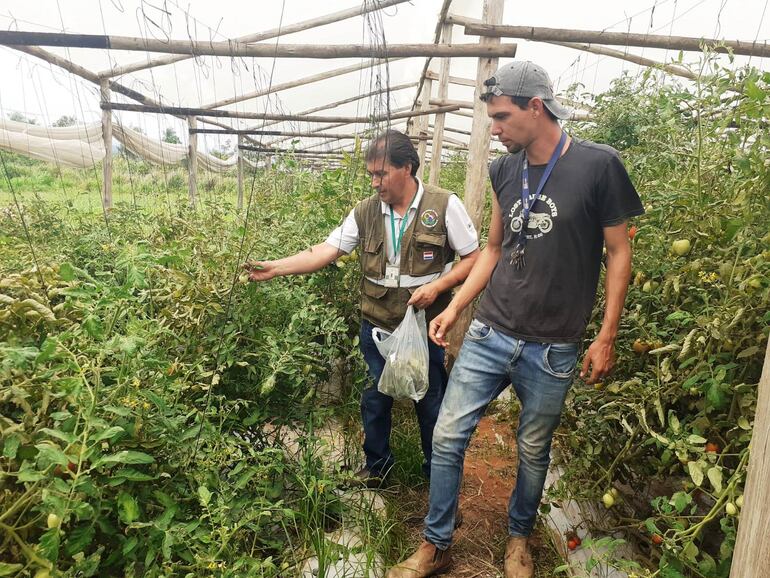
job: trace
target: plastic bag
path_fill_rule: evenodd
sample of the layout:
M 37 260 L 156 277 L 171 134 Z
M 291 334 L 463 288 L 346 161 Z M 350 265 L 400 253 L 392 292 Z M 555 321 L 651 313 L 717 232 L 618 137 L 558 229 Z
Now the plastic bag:
M 380 392 L 396 399 L 407 398 L 417 401 L 421 400 L 427 392 L 429 385 L 428 377 L 429 355 L 427 339 L 427 329 L 424 310 L 415 311 L 413 306 L 409 306 L 403 320 L 391 335 L 376 327 L 373 331 L 373 338 L 379 351 L 386 361 L 378 386 Z

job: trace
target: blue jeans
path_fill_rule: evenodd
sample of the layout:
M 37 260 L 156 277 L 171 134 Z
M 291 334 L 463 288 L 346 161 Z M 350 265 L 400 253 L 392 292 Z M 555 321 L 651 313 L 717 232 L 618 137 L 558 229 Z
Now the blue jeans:
M 377 386 L 386 361 L 380 354 L 372 337 L 373 324 L 364 319 L 361 325 L 360 348 L 368 367 L 368 372 L 371 382 L 362 392 L 361 411 L 364 434 L 364 442 L 363 447 L 366 458 L 366 466 L 373 475 L 386 475 L 394 463 L 390 445 L 392 398 L 379 392 Z M 419 425 L 424 462 L 422 468 L 425 476 L 430 478 L 433 431 L 447 384 L 448 379 L 444 364 L 444 350 L 429 341 L 429 388 L 423 399 L 414 403 Z
M 462 348 L 451 374 L 434 433 L 429 508 L 426 518 L 424 535 L 427 540 L 442 549 L 448 548 L 451 542 L 463 471 L 464 455 L 472 434 L 487 406 L 511 383 L 522 405 L 517 431 L 518 463 L 516 486 L 511 494 L 508 510 L 508 530 L 510 536 L 529 536 L 533 530 L 549 464 L 552 435 L 559 423 L 561 411 L 572 380 L 578 353 L 578 343 L 549 343 L 528 342 L 503 334 L 475 319 L 465 336 Z

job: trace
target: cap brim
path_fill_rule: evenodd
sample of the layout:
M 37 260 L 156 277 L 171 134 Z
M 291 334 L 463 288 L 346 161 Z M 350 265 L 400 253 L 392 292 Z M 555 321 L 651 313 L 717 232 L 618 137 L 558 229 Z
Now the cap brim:
M 553 115 L 560 119 L 565 120 L 570 118 L 572 114 L 572 110 L 567 108 L 560 104 L 557 100 L 553 99 L 549 99 L 547 100 L 543 100 L 544 104 Z

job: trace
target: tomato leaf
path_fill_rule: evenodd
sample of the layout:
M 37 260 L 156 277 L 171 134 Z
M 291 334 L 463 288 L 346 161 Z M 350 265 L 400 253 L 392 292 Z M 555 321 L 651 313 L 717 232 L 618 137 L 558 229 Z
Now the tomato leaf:
M 129 494 L 125 492 L 119 492 L 117 499 L 117 506 L 119 518 L 124 524 L 128 525 L 137 520 L 140 514 L 138 504 L 134 498 Z

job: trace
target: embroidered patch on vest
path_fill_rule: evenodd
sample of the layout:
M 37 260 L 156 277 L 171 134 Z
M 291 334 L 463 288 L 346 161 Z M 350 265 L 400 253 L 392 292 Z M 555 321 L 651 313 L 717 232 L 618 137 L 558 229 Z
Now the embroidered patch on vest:
M 432 251 L 424 251 L 423 254 L 423 260 L 426 261 L 430 261 L 434 259 L 434 252 Z
M 438 222 L 438 215 L 436 211 L 432 209 L 426 209 L 421 215 L 420 219 L 422 224 L 426 227 L 431 228 L 435 227 Z

